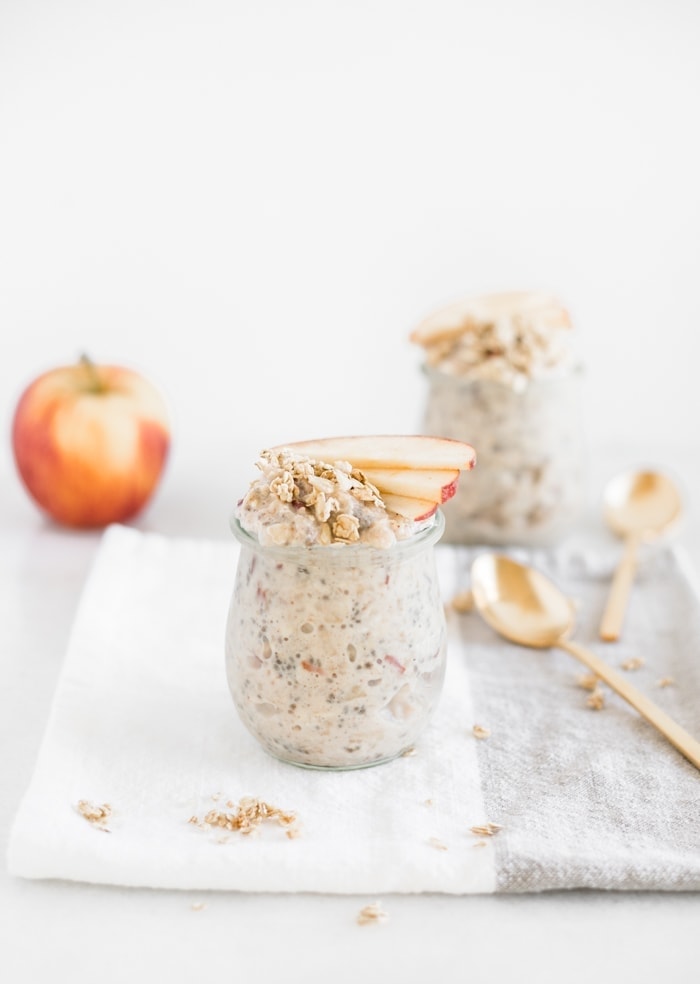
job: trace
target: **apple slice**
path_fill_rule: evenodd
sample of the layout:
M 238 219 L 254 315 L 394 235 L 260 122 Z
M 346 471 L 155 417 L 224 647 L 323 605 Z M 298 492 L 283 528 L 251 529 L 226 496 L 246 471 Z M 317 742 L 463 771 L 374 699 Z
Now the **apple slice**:
M 352 466 L 361 470 L 371 469 L 452 470 L 468 470 L 474 467 L 476 459 L 474 448 L 468 444 L 453 439 L 422 435 L 372 435 L 323 438 L 277 446 L 272 450 L 281 451 L 284 447 L 315 460 L 325 461 L 330 464 L 340 460 L 350 462 Z
M 458 469 L 439 470 L 431 469 L 362 469 L 363 476 L 383 494 L 393 494 L 421 499 L 439 504 L 444 503 L 455 494 L 460 473 Z
M 430 518 L 437 510 L 439 504 L 433 501 L 420 499 L 412 497 L 386 493 L 381 496 L 387 510 L 398 514 L 405 518 L 415 521 L 420 521 Z

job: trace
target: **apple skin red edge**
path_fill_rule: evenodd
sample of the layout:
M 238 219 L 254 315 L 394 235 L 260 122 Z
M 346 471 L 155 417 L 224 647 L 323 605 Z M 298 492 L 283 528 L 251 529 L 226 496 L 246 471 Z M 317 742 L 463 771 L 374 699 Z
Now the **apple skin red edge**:
M 447 486 L 443 486 L 442 491 L 442 501 L 443 503 L 447 501 L 453 497 L 456 493 L 458 485 L 459 479 L 459 474 L 454 480 L 454 481 Z M 472 464 L 472 468 L 474 467 Z

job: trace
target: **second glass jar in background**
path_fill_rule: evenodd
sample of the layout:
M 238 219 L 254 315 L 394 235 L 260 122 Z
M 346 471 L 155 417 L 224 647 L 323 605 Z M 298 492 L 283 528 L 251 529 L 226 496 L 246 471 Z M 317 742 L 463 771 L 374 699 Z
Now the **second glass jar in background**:
M 462 378 L 425 366 L 428 388 L 424 418 L 424 431 L 470 442 L 477 451 L 476 469 L 461 479 L 455 496 L 443 506 L 446 524 L 444 541 L 458 544 L 517 545 L 529 546 L 552 545 L 567 535 L 584 513 L 587 496 L 584 437 L 580 395 L 582 371 L 576 369 L 553 378 L 530 380 L 519 390 L 499 381 Z

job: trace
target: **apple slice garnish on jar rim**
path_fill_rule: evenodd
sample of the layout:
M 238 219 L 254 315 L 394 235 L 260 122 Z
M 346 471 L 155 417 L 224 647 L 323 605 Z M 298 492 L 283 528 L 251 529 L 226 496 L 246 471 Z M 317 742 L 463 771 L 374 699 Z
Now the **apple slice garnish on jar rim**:
M 360 469 L 366 480 L 376 487 L 380 492 L 440 504 L 451 498 L 455 493 L 460 474 L 460 469 L 369 469 Z
M 282 445 L 271 450 L 287 449 L 316 461 L 328 462 L 347 461 L 354 468 L 362 472 L 368 482 L 377 488 L 387 509 L 417 522 L 429 518 L 441 504 L 449 500 L 455 494 L 460 474 L 475 467 L 476 453 L 471 445 L 453 439 L 426 435 L 358 435 L 315 439 Z
M 454 439 L 425 435 L 372 435 L 368 436 L 343 436 L 295 442 L 271 449 L 279 452 L 285 448 L 314 460 L 328 462 L 347 461 L 356 469 L 468 470 L 474 467 L 477 455 L 471 445 Z
M 380 496 L 387 510 L 408 519 L 418 522 L 428 519 L 436 513 L 439 503 L 433 501 L 381 492 Z

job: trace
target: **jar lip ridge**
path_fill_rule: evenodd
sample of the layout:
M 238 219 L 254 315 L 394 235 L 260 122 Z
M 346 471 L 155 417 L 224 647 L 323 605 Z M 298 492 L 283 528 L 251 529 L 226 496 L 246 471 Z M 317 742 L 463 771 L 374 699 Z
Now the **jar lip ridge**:
M 230 518 L 230 527 L 234 536 L 242 546 L 246 546 L 259 552 L 278 555 L 289 560 L 296 559 L 300 556 L 338 560 L 358 560 L 376 558 L 381 559 L 399 554 L 406 555 L 437 543 L 444 533 L 445 519 L 442 510 L 438 508 L 430 525 L 423 528 L 413 535 L 403 540 L 398 540 L 387 547 L 378 547 L 362 543 L 354 544 L 307 545 L 303 544 L 286 545 L 273 545 L 261 544 L 257 538 L 243 527 L 234 512 Z

